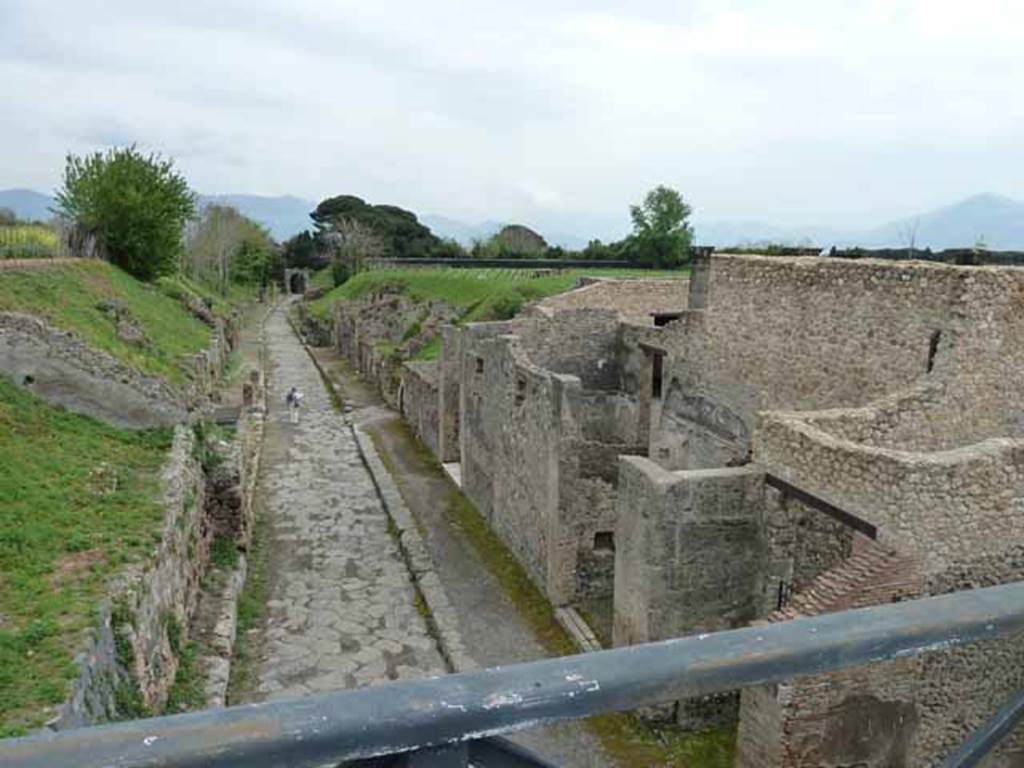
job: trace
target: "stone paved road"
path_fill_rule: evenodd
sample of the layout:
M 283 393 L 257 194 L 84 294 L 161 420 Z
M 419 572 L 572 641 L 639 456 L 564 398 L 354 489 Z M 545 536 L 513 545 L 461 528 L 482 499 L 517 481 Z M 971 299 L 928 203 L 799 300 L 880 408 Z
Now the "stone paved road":
M 268 603 L 258 643 L 257 690 L 239 693 L 242 700 L 261 700 L 359 686 L 396 679 L 445 674 L 444 663 L 415 606 L 415 592 L 396 544 L 387 531 L 387 518 L 347 426 L 333 408 L 319 374 L 288 325 L 282 307 L 267 322 L 267 341 L 270 366 L 269 413 L 257 495 L 271 523 Z M 284 397 L 290 386 L 297 386 L 304 395 L 300 424 L 290 425 Z
M 333 350 L 319 349 L 315 353 L 341 392 L 354 421 L 374 438 L 395 469 L 394 480 L 407 504 L 425 528 L 425 538 L 439 577 L 457 616 L 459 633 L 470 657 L 483 668 L 544 658 L 547 652 L 472 544 L 444 512 L 451 502 L 452 486 L 433 462 L 424 462 L 422 454 L 409 440 L 406 431 L 394 428 L 400 419 L 365 382 L 358 378 Z M 512 739 L 564 768 L 611 768 L 619 764 L 606 754 L 597 736 L 581 723 L 577 721 L 555 724 L 515 734 Z M 643 763 L 624 762 L 632 768 Z

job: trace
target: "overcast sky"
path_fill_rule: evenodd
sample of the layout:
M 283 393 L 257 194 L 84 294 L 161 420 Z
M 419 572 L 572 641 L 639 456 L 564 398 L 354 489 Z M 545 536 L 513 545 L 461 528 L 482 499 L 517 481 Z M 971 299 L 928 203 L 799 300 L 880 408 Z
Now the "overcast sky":
M 217 0 L 0 0 L 0 187 L 25 186 L 49 192 L 59 180 L 64 154 L 133 142 L 172 155 L 197 190 L 320 197 L 344 192 L 465 220 L 518 220 L 554 231 L 617 234 L 627 228 L 627 206 L 658 182 L 678 187 L 703 219 L 760 219 L 782 225 L 867 226 L 984 191 L 1024 197 L 1024 5 L 1018 0 L 717 0 L 682 2 L 550 0 L 474 1 Z

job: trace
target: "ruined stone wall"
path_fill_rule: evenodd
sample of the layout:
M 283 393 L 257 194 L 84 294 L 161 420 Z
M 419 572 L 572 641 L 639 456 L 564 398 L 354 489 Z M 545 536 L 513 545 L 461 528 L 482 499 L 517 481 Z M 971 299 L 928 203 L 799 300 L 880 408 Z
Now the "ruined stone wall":
M 487 385 L 487 369 L 496 365 L 496 361 L 487 362 L 488 340 L 507 333 L 511 326 L 506 322 L 472 324 L 457 331 L 460 335 L 459 350 L 462 359 L 458 366 L 461 376 L 459 391 L 459 433 L 463 491 L 473 502 L 480 514 L 490 522 L 494 495 L 492 479 L 494 468 L 497 434 L 487 427 L 501 413 L 490 403 Z M 498 374 L 492 371 L 492 378 Z
M 620 320 L 614 309 L 574 308 L 554 313 L 547 317 L 521 318 L 515 321 L 515 333 L 520 337 L 523 350 L 535 365 L 557 373 L 578 377 L 585 389 L 614 391 L 619 388 L 621 344 L 619 333 Z
M 563 432 L 562 411 L 564 388 L 580 385 L 569 377 L 558 377 L 531 364 L 513 337 L 491 335 L 488 329 L 469 328 L 463 342 L 465 374 L 462 385 L 463 490 L 540 587 L 550 594 L 554 588 L 552 574 L 561 570 L 552 555 L 559 545 L 556 529 L 558 520 L 559 450 Z
M 459 446 L 459 425 L 460 391 L 462 375 L 461 334 L 458 328 L 452 325 L 443 325 L 441 329 L 441 347 L 438 363 L 438 409 L 439 413 L 438 436 L 438 458 L 443 462 L 456 462 L 460 461 Z
M 876 526 L 879 541 L 901 551 L 922 554 L 926 573 L 941 573 L 953 565 L 1000 554 L 1011 543 L 1018 540 L 1015 520 L 1024 510 L 1024 440 L 994 437 L 972 446 L 937 452 L 907 452 L 858 444 L 836 438 L 801 420 L 797 414 L 766 414 L 755 440 L 755 457 L 770 472 Z
M 614 635 L 616 647 L 741 626 L 760 615 L 765 542 L 762 535 L 763 475 L 756 467 L 669 472 L 645 457 L 624 456 L 620 458 L 617 508 Z
M 438 364 L 434 362 L 406 362 L 402 369 L 402 374 L 400 403 L 402 415 L 416 434 L 435 456 L 440 456 L 439 435 L 439 417 Z
M 91 347 L 73 333 L 58 329 L 33 316 L 15 313 L 0 313 L 0 370 L 18 384 L 28 388 L 39 397 L 72 410 L 119 426 L 138 429 L 176 424 L 187 417 L 187 405 L 185 397 L 160 378 L 143 375 L 110 355 Z
M 575 310 L 551 318 L 467 326 L 461 336 L 461 403 L 459 419 L 463 489 L 553 602 L 563 604 L 578 598 L 598 599 L 611 597 L 617 456 L 624 452 L 643 452 L 636 399 L 615 391 L 585 389 L 579 377 L 566 371 L 584 373 L 593 384 L 617 380 L 618 322 L 605 311 Z M 560 369 L 538 365 L 537 357 Z M 560 340 L 559 329 L 573 338 Z M 600 356 L 588 358 L 587 349 Z
M 763 476 L 755 467 L 668 472 L 654 462 L 641 457 L 622 456 L 619 465 L 613 631 L 615 646 L 626 645 L 739 627 L 762 615 L 764 583 L 765 542 L 761 519 Z M 680 701 L 673 714 L 677 722 L 688 731 L 735 723 L 739 701 L 737 692 L 725 693 Z
M 746 256 L 713 256 L 710 263 L 705 310 L 691 310 L 667 329 L 669 357 L 666 361 L 664 407 L 659 427 L 672 452 L 669 466 L 701 467 L 746 461 L 756 412 L 781 408 L 798 410 L 861 405 L 911 384 L 935 365 L 931 349 L 933 333 L 948 334 L 956 320 L 951 310 L 960 295 L 965 270 L 928 264 Z
M 377 385 L 386 402 L 399 411 L 398 392 L 401 384 L 403 360 L 411 359 L 422 346 L 439 333 L 442 326 L 453 321 L 458 315 L 457 311 L 443 302 L 420 303 L 385 286 L 361 300 L 338 302 L 334 308 L 333 326 L 334 341 L 340 354 L 344 357 L 367 379 Z
M 1021 274 L 1014 270 L 951 270 L 960 280 L 950 324 L 932 346 L 932 370 L 914 385 L 858 408 L 802 413 L 766 412 L 754 439 L 754 456 L 768 471 L 878 527 L 878 544 L 903 557 L 916 568 L 917 594 L 931 594 L 1024 579 L 1024 545 L 1016 524 L 1024 506 L 1024 441 L 1020 436 L 1020 408 L 1013 383 L 1024 369 L 1024 348 L 1021 341 Z M 813 677 L 743 694 L 738 764 L 745 767 L 837 764 L 935 766 L 1024 683 L 1024 637 L 933 651 L 915 662 L 900 662 Z M 882 570 L 879 584 L 862 585 L 845 600 L 820 600 L 820 581 L 795 598 L 805 614 L 887 602 L 903 576 L 891 563 Z M 994 764 L 1012 765 L 1021 757 L 1024 738 L 1019 734 L 1003 746 Z M 857 555 L 828 577 L 832 589 L 857 568 Z
M 101 609 L 98 623 L 84 650 L 74 659 L 80 671 L 69 698 L 49 725 L 54 730 L 87 725 L 139 714 L 122 711 L 126 701 L 134 700 L 156 712 L 164 705 L 179 662 L 173 651 L 171 635 L 176 629 L 185 633 L 198 601 L 201 578 L 208 560 L 211 531 L 204 510 L 205 483 L 202 469 L 193 454 L 194 436 L 190 428 L 177 427 L 170 456 L 162 474 L 165 513 L 159 542 L 148 563 L 128 567 L 111 589 L 111 596 Z

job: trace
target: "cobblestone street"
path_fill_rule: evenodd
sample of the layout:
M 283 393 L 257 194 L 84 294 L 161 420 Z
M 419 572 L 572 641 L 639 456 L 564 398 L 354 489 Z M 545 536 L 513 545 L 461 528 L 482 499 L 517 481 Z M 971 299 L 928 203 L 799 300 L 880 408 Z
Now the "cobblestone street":
M 241 693 L 244 700 L 258 700 L 355 687 L 397 679 L 445 674 L 445 665 L 415 603 L 416 594 L 397 545 L 389 533 L 387 517 L 349 429 L 333 406 L 318 372 L 286 321 L 285 308 L 279 308 L 267 322 L 267 343 L 270 368 L 269 409 L 264 458 L 256 494 L 270 523 L 269 547 L 270 557 L 268 599 L 256 646 L 258 650 L 256 690 Z M 299 423 L 291 425 L 284 394 L 294 385 L 304 394 Z

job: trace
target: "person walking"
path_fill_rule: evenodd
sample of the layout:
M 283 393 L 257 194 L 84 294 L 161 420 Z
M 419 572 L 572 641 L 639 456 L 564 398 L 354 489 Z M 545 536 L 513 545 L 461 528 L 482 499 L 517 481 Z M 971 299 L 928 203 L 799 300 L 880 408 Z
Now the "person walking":
M 289 408 L 290 416 L 290 420 L 292 424 L 297 424 L 299 420 L 299 409 L 303 395 L 297 388 L 293 386 L 286 395 L 286 402 Z

